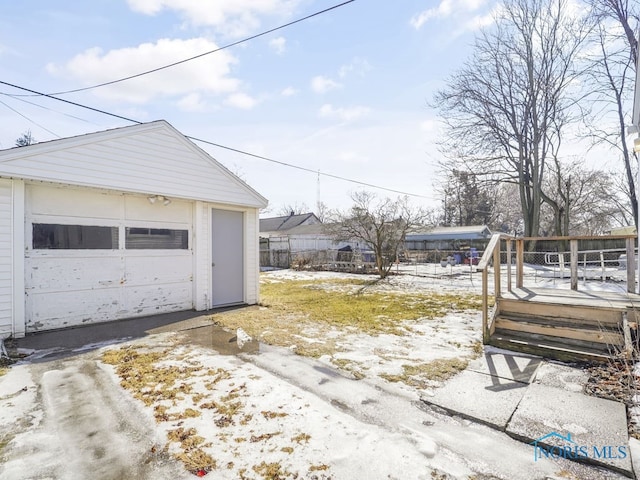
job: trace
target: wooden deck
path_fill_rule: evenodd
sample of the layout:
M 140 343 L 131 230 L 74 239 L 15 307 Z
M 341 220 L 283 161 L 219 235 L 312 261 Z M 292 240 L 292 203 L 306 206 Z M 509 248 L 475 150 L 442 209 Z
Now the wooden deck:
M 595 308 L 630 309 L 640 308 L 640 295 L 634 293 L 624 292 L 598 291 L 593 290 L 587 291 L 576 291 L 568 289 L 554 288 L 514 288 L 510 291 L 503 292 L 500 297 L 503 300 L 515 300 L 527 302 L 563 305 L 576 305 Z
M 640 295 L 627 291 L 616 292 L 578 289 L 578 282 L 571 279 L 570 288 L 528 288 L 523 286 L 522 275 L 522 255 L 516 255 L 515 273 L 516 285 L 512 285 L 511 264 L 508 264 L 507 282 L 502 281 L 503 267 L 500 261 L 500 239 L 492 240 L 479 265 L 483 273 L 483 343 L 565 361 L 586 360 L 604 360 L 621 356 L 629 358 L 636 352 L 638 323 L 640 323 Z M 489 318 L 488 272 L 489 262 L 493 262 L 494 280 L 494 306 L 492 318 Z M 629 271 L 629 279 L 635 288 L 633 272 Z M 628 254 L 633 255 L 633 249 L 627 249 Z M 577 272 L 577 268 L 572 268 L 572 272 Z

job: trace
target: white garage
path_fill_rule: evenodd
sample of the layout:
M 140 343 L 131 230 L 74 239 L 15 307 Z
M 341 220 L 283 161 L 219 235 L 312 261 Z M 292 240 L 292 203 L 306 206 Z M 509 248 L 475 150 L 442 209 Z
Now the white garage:
M 199 311 L 226 305 L 257 303 L 259 296 L 258 213 L 268 202 L 165 121 L 143 124 L 0 151 L 0 337 L 21 337 L 28 333 L 165 312 L 195 309 Z

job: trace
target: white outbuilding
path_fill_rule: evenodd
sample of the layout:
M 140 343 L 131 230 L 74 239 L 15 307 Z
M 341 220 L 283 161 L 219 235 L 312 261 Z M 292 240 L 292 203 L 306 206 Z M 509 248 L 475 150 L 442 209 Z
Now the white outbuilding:
M 182 310 L 200 311 L 227 305 L 257 303 L 259 298 L 259 210 L 268 204 L 263 197 L 164 120 L 136 125 L 0 151 L 0 339 L 10 336 L 16 338 L 32 332 Z

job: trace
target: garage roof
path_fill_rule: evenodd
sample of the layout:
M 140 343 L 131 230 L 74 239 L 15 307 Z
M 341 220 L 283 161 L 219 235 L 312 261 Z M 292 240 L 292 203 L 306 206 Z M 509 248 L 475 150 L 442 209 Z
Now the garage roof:
M 19 147 L 0 151 L 0 177 L 8 177 L 61 183 L 180 198 L 260 208 L 265 207 L 268 203 L 265 198 L 164 120 L 151 122 Z

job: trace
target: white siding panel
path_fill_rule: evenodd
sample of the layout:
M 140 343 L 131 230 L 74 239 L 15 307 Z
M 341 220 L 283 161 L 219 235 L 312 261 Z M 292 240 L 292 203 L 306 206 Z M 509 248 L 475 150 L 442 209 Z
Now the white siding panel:
M 193 308 L 192 267 L 192 256 L 190 251 L 173 251 L 157 250 L 146 252 L 143 256 L 139 252 L 127 252 L 125 258 L 126 281 L 124 291 L 124 309 L 136 315 L 144 315 L 153 313 L 183 310 Z
M 27 202 L 30 206 L 30 212 L 34 215 L 41 215 L 96 218 L 112 219 L 116 220 L 120 217 L 121 199 L 116 195 L 106 193 L 59 186 L 37 185 L 39 186 L 27 186 Z
M 130 251 L 125 258 L 126 278 L 127 285 L 150 285 L 162 283 L 190 283 L 192 275 L 192 260 L 190 251 L 186 251 L 176 254 L 171 250 L 151 250 L 143 256 L 139 255 L 132 256 Z
M 259 249 L 258 226 L 258 209 L 251 209 L 246 211 L 245 216 L 245 239 L 246 247 L 245 260 L 246 296 L 246 302 L 251 305 L 256 304 L 259 300 Z
M 188 284 L 167 284 L 155 286 L 145 286 L 131 287 L 124 290 L 125 297 L 124 301 L 124 305 L 129 316 L 136 316 L 185 310 L 192 308 L 192 288 L 190 283 Z
M 121 284 L 122 266 L 121 256 L 88 256 L 92 253 L 82 253 L 72 256 L 63 252 L 46 252 L 52 256 L 31 257 L 30 267 L 26 270 L 25 287 L 28 291 L 36 291 L 40 293 L 53 293 L 72 290 L 80 292 L 87 290 L 98 289 L 106 287 L 117 287 Z
M 211 263 L 211 253 L 209 213 L 211 209 L 209 205 L 206 205 L 201 202 L 196 202 L 194 214 L 193 240 L 194 244 L 194 306 L 197 311 L 205 310 L 211 307 L 210 285 Z
M 125 229 L 130 226 L 153 228 L 176 228 L 188 230 L 192 236 L 193 202 L 177 200 L 166 206 L 161 203 L 150 204 L 145 196 L 119 193 L 108 193 L 98 190 L 33 184 L 28 186 L 25 233 L 29 247 L 32 222 L 55 223 L 103 224 L 116 226 L 120 233 L 120 248 L 112 250 L 35 250 L 28 247 L 25 266 L 26 316 L 26 329 L 30 332 L 193 308 L 193 253 L 191 249 L 162 250 L 150 249 L 127 250 L 123 240 Z
M 148 124 L 31 146 L 21 152 L 0 153 L 0 174 L 19 176 L 28 179 L 49 181 L 133 192 L 140 192 L 244 206 L 263 207 L 267 202 L 243 182 L 165 122 Z
M 157 200 L 155 203 L 151 204 L 146 196 L 141 196 L 125 195 L 125 220 L 138 220 L 146 222 L 155 222 L 190 225 L 192 218 L 192 202 L 182 201 L 173 199 L 168 205 L 164 205 L 162 201 Z M 128 222 L 132 225 L 134 223 Z
M 32 332 L 107 321 L 123 318 L 127 315 L 122 312 L 121 287 L 114 287 L 91 290 L 77 291 L 65 291 L 43 293 L 33 292 L 27 292 L 27 322 L 26 326 L 27 332 Z
M 12 181 L 8 180 L 0 179 L 0 293 L 0 339 L 13 332 L 13 243 L 13 220 L 12 216 L 13 204 L 13 190 Z

